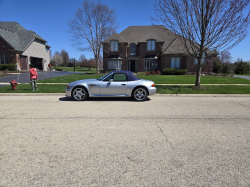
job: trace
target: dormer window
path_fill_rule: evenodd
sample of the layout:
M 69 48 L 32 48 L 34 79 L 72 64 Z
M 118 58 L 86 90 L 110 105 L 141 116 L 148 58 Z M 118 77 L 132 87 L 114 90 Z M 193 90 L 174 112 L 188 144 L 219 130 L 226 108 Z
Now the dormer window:
M 118 41 L 111 41 L 111 51 L 118 51 Z
M 130 51 L 131 55 L 136 55 L 136 44 L 132 43 L 130 46 Z
M 150 51 L 154 51 L 155 49 L 155 40 L 148 40 L 147 43 L 147 50 Z

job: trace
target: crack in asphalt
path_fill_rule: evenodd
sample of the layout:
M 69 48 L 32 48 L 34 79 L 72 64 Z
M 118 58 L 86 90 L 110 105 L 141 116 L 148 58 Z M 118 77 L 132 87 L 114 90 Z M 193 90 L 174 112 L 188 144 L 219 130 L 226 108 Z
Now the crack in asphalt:
M 158 125 L 156 125 L 160 130 L 163 136 L 165 137 L 167 143 L 168 142 L 170 144 L 172 149 L 173 149 L 173 145 L 172 144 L 168 139 L 168 138 L 164 133 L 160 126 Z

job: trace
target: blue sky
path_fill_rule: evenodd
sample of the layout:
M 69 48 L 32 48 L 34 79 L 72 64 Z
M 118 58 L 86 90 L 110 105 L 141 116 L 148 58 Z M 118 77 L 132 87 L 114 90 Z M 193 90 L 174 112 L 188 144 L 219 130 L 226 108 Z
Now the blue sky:
M 58 51 L 60 52 L 63 48 L 68 52 L 70 57 L 78 59 L 82 53 L 88 58 L 92 58 L 94 56 L 89 52 L 82 52 L 78 51 L 72 46 L 71 37 L 67 31 L 69 30 L 68 21 L 73 18 L 76 11 L 81 5 L 82 0 L 0 0 L 0 21 L 15 21 L 28 30 L 32 30 L 48 41 L 48 43 L 51 47 L 52 52 Z M 154 0 L 99 0 L 104 4 L 116 10 L 117 18 L 117 24 L 119 25 L 118 34 L 129 26 L 140 25 L 152 25 L 149 15 L 154 15 L 154 7 L 153 9 Z M 249 48 L 250 40 L 250 36 L 247 36 L 247 38 L 234 48 L 230 50 L 233 59 L 241 58 L 245 61 L 250 61 L 250 52 Z

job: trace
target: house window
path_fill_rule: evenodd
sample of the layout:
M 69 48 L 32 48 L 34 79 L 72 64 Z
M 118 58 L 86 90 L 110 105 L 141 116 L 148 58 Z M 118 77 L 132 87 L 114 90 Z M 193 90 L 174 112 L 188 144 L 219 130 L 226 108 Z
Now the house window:
M 136 55 L 136 43 L 135 45 L 134 43 L 130 45 L 130 49 L 131 55 Z
M 158 69 L 158 61 L 156 60 L 146 60 L 144 63 L 144 68 L 147 70 L 153 70 Z
M 111 41 L 111 51 L 118 51 L 118 41 Z
M 180 68 L 180 58 L 178 57 L 173 57 L 175 58 L 171 58 L 171 68 L 181 69 Z
M 1 55 L 0 53 L 0 64 L 2 64 Z
M 155 40 L 148 40 L 147 43 L 147 50 L 150 51 L 154 51 L 155 49 Z
M 113 70 L 121 70 L 121 66 L 122 62 L 120 61 L 109 61 L 108 64 L 108 69 Z
M 206 61 L 205 53 L 203 53 L 202 61 L 202 65 L 204 65 Z M 196 57 L 195 60 L 194 64 L 197 65 L 198 65 L 198 59 Z

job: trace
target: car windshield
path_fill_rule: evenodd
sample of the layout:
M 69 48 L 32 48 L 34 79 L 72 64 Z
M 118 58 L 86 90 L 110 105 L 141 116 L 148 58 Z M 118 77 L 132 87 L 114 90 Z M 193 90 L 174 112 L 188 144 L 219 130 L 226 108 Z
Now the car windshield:
M 111 72 L 107 74 L 96 80 L 102 81 L 100 80 L 104 80 L 104 79 L 112 74 L 112 72 Z

